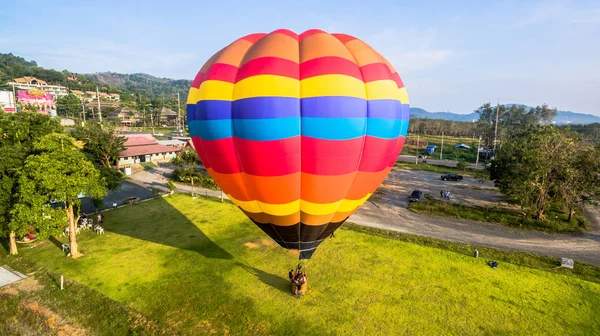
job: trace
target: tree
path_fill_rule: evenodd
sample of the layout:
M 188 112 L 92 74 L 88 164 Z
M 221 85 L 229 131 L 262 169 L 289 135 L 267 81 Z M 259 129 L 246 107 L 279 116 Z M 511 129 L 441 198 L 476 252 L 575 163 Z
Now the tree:
M 80 99 L 76 95 L 72 94 L 68 94 L 68 95 L 57 98 L 57 114 L 62 116 L 69 117 L 75 117 L 82 109 L 82 104 Z
M 600 167 L 598 160 L 598 149 L 583 146 L 583 142 L 571 133 L 560 131 L 552 126 L 529 126 L 515 131 L 502 146 L 491 166 L 491 177 L 500 189 L 504 193 L 512 200 L 519 204 L 525 213 L 539 220 L 544 218 L 545 211 L 552 202 L 558 202 L 569 209 L 570 218 L 574 209 L 585 197 L 597 194 L 599 190 L 597 175 Z
M 82 127 L 78 126 L 72 134 L 76 139 L 84 142 L 83 151 L 97 167 L 105 180 L 109 189 L 113 190 L 119 187 L 123 178 L 123 174 L 114 167 L 117 163 L 119 154 L 127 148 L 124 145 L 126 138 L 122 136 L 113 128 L 102 129 L 99 124 L 91 122 Z
M 56 214 L 49 219 L 47 214 L 40 219 L 39 215 L 49 210 L 46 205 L 49 200 L 56 200 L 64 203 L 64 208 L 60 209 L 68 221 L 69 227 L 69 236 L 71 256 L 75 258 L 80 256 L 76 239 L 76 219 L 74 208 L 79 205 L 79 198 L 82 194 L 97 198 L 106 195 L 105 183 L 99 172 L 95 167 L 77 147 L 73 138 L 62 134 L 49 134 L 40 139 L 35 145 L 35 154 L 29 156 L 20 175 L 19 184 L 19 203 L 13 212 L 15 219 L 21 223 L 25 220 L 36 219 L 42 223 L 46 220 L 50 229 L 56 229 L 61 217 Z
M 15 208 L 18 201 L 16 195 L 18 187 L 18 174 L 25 165 L 25 159 L 33 150 L 33 144 L 47 134 L 62 132 L 62 128 L 56 119 L 52 119 L 47 115 L 24 113 L 0 113 L 0 229 L 0 237 L 8 235 L 10 242 L 10 254 L 17 254 L 16 237 L 29 232 L 29 223 L 12 221 L 11 210 Z

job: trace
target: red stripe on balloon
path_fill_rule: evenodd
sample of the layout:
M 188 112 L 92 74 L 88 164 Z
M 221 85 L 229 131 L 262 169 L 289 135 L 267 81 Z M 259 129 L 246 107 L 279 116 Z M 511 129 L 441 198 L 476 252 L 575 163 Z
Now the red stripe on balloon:
M 299 39 L 300 41 L 307 37 L 311 36 L 312 35 L 322 33 L 327 33 L 319 29 L 311 29 L 306 31 L 301 34 L 300 33 Z
M 210 68 L 207 72 L 205 78 L 202 82 L 208 80 L 217 80 L 232 83 L 234 83 L 238 69 L 238 67 L 228 64 L 220 63 L 216 63 L 210 67 Z
M 279 140 L 265 141 L 259 141 L 231 138 L 216 140 L 201 140 L 203 154 L 210 165 L 216 172 L 224 174 L 243 172 L 258 176 L 280 176 L 300 172 L 318 175 L 338 175 L 351 173 L 356 171 L 373 172 L 380 171 L 395 161 L 405 139 L 379 139 L 368 136 L 348 140 L 327 140 L 304 137 L 296 137 Z M 384 156 L 384 150 L 391 150 L 391 154 Z
M 203 140 L 197 136 L 196 136 L 192 138 L 192 142 L 195 150 L 198 155 L 199 158 L 202 163 L 207 169 L 211 167 L 210 163 L 204 151 L 202 142 Z
M 363 81 L 360 69 L 357 64 L 345 58 L 333 56 L 328 56 L 324 57 L 321 57 L 309 60 L 300 64 L 300 80 L 317 76 L 329 74 L 339 74 L 351 76 Z
M 237 138 L 235 140 L 239 157 L 245 173 L 258 176 L 280 176 L 295 173 L 300 171 L 301 164 L 300 147 L 300 137 L 293 137 L 285 139 L 266 141 L 260 141 L 248 140 Z
M 404 84 L 399 75 L 396 71 L 395 73 L 392 74 L 392 78 L 397 84 L 399 89 L 404 87 Z
M 270 34 L 274 34 L 276 33 L 286 35 L 293 38 L 298 41 L 299 39 L 299 35 L 287 29 L 279 29 L 274 31 Z
M 233 138 L 224 138 L 226 139 L 212 140 L 201 140 L 203 151 L 211 167 L 217 172 L 225 174 L 238 173 L 242 171 L 237 155 L 235 147 L 235 143 Z
M 346 43 L 353 40 L 356 40 L 357 38 L 350 35 L 344 34 L 334 33 L 336 34 L 330 34 L 335 37 L 340 41 L 345 44 Z
M 364 83 L 380 80 L 393 80 L 392 74 L 387 65 L 383 63 L 373 63 L 361 67 L 360 70 L 364 79 Z
M 267 75 L 265 74 L 283 76 L 298 79 L 299 77 L 299 67 L 298 63 L 285 59 L 277 57 L 260 57 L 247 62 L 238 70 L 236 78 L 236 83 L 246 78 L 258 75 Z
M 255 33 L 253 34 L 249 34 L 239 39 L 242 39 L 250 42 L 253 44 L 255 43 L 262 38 L 268 34 L 262 33 Z
M 203 72 L 199 71 L 193 81 L 191 87 L 194 88 L 199 88 L 201 83 L 204 81 L 205 75 Z

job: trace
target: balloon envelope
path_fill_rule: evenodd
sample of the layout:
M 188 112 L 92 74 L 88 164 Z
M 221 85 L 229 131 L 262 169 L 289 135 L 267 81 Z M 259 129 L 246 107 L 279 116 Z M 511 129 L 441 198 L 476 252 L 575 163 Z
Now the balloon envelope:
M 300 259 L 310 258 L 318 245 L 343 223 L 376 189 L 394 165 L 404 143 L 409 121 L 409 102 L 405 87 L 398 74 L 387 60 L 362 41 L 346 34 L 331 34 L 318 30 L 310 30 L 298 35 L 288 30 L 281 29 L 268 34 L 253 34 L 240 38 L 219 51 L 206 62 L 193 81 L 187 101 L 187 118 L 193 144 L 206 169 L 227 196 L 259 227 L 284 248 L 300 250 Z

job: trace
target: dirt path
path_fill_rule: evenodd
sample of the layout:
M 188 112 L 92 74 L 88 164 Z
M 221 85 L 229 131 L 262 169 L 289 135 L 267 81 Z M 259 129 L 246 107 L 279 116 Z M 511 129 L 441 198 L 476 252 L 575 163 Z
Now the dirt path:
M 589 232 L 585 234 L 551 234 L 538 231 L 516 229 L 493 224 L 434 216 L 429 216 L 413 213 L 406 209 L 398 207 L 391 207 L 371 202 L 367 202 L 348 220 L 361 225 L 403 232 L 446 240 L 493 247 L 508 250 L 518 250 L 536 254 L 570 258 L 600 266 L 600 234 L 596 232 Z

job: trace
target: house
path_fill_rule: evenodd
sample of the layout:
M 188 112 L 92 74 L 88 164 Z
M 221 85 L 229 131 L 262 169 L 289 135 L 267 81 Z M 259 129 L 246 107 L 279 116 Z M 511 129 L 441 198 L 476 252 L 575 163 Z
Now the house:
M 120 101 L 120 95 L 116 93 L 110 93 L 109 95 L 109 99 L 113 101 Z
M 136 124 L 136 123 L 140 121 L 140 114 L 135 110 L 131 108 L 127 107 L 121 107 L 116 110 L 112 113 L 108 115 L 108 118 L 118 119 L 122 125 L 128 126 L 132 126 Z
M 7 84 L 19 89 L 26 90 L 38 89 L 43 90 L 50 94 L 54 97 L 58 97 L 68 95 L 68 91 L 66 87 L 58 85 L 48 85 L 46 81 L 37 78 L 32 76 L 26 76 L 18 78 L 14 78 L 13 81 L 7 83 Z
M 462 143 L 460 144 L 459 144 L 453 147 L 456 149 L 466 149 L 466 150 L 470 149 L 470 146 L 466 145 Z
M 126 148 L 124 151 L 119 154 L 118 165 L 121 166 L 126 166 L 146 162 L 167 161 L 177 156 L 177 154 L 181 149 L 176 147 L 159 144 L 151 134 L 125 134 L 123 135 L 128 138 L 124 144 Z
M 68 78 L 67 76 L 67 80 L 74 81 L 79 81 L 79 80 L 76 74 L 72 73 L 69 73 Z
M 165 107 L 161 107 L 158 111 L 159 113 L 160 123 L 170 124 L 177 120 L 178 116 L 179 115 L 175 112 Z
M 121 105 L 120 104 L 119 102 L 109 101 L 100 101 L 100 105 L 101 109 L 107 107 L 113 108 L 117 108 Z M 93 100 L 91 100 L 85 105 L 86 107 L 86 109 L 97 109 L 98 105 L 98 102 Z

